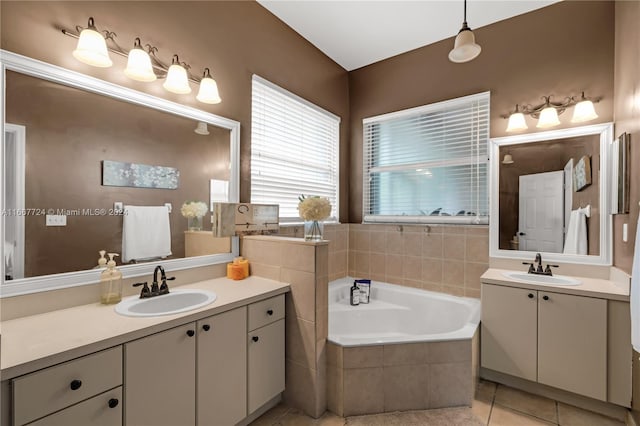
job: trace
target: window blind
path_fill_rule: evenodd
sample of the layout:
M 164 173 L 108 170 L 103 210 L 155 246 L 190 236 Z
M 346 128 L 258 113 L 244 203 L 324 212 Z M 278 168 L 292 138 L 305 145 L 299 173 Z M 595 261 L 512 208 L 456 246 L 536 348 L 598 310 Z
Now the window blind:
M 363 170 L 363 216 L 365 222 L 470 223 L 488 223 L 488 180 L 489 92 L 478 94 L 369 118 L 363 120 L 364 141 Z
M 251 203 L 280 204 L 280 223 L 302 221 L 297 210 L 300 194 L 327 197 L 332 205 L 332 215 L 328 220 L 338 220 L 338 154 L 340 117 L 333 114 L 278 86 L 254 74 L 252 81 L 251 175 Z

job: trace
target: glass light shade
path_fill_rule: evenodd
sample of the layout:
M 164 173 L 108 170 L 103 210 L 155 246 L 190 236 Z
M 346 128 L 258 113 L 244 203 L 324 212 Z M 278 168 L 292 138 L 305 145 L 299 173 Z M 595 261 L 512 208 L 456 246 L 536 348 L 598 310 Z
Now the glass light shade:
M 191 88 L 189 85 L 187 73 L 186 69 L 182 66 L 177 64 L 173 64 L 169 67 L 165 81 L 163 84 L 163 86 L 167 91 L 178 94 L 186 94 L 191 93 Z
M 506 131 L 508 132 L 524 130 L 528 129 L 525 119 L 524 114 L 519 112 L 517 112 L 510 115 Z
M 469 29 L 465 29 L 463 28 L 456 37 L 454 45 L 454 49 L 451 50 L 448 56 L 450 61 L 457 63 L 462 63 L 470 61 L 476 58 L 481 52 L 481 46 L 475 43 L 475 37 L 473 32 Z
M 514 163 L 513 158 L 511 154 L 505 154 L 503 159 L 502 164 L 512 164 Z
M 214 79 L 207 77 L 203 77 L 200 83 L 198 95 L 195 97 L 198 101 L 209 104 L 216 104 L 221 102 L 216 81 Z
M 555 126 L 560 124 L 556 108 L 550 106 L 543 109 L 540 114 L 536 128 L 546 128 Z
M 207 123 L 203 122 L 199 122 L 198 121 L 197 126 L 194 130 L 195 133 L 201 135 L 209 135 L 210 133 L 208 130 L 208 128 Z
M 583 100 L 575 105 L 573 116 L 571 122 L 574 123 L 579 123 L 589 121 L 598 118 L 594 108 L 593 102 L 589 100 Z
M 78 60 L 89 65 L 97 67 L 110 67 L 113 63 L 109 56 L 105 38 L 98 32 L 94 29 L 86 28 L 80 34 L 76 49 L 72 52 L 73 56 Z
M 133 48 L 128 55 L 128 60 L 126 69 L 124 70 L 124 74 L 131 79 L 144 82 L 150 82 L 155 81 L 157 77 L 154 72 L 149 54 L 140 48 Z

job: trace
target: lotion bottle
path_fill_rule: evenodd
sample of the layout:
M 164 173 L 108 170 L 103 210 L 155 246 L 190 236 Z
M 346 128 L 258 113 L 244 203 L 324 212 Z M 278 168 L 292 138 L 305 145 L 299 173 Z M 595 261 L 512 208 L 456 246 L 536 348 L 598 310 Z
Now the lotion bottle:
M 360 289 L 357 284 L 355 280 L 353 284 L 353 285 L 350 289 L 350 304 L 353 306 L 358 306 L 360 302 Z
M 107 268 L 101 273 L 100 288 L 100 300 L 102 304 L 114 304 L 120 302 L 122 298 L 122 273 L 115 267 L 116 263 L 114 259 L 115 256 L 120 256 L 116 253 L 108 253 L 109 259 L 107 263 Z

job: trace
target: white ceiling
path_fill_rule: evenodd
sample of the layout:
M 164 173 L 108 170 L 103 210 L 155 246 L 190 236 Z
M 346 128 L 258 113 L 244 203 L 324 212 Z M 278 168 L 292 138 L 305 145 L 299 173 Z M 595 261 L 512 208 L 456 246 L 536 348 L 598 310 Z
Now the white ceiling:
M 451 37 L 455 36 L 461 27 L 463 19 L 463 1 L 449 0 L 377 1 L 371 0 L 256 0 L 263 6 L 348 71 Z M 556 3 L 560 0 L 468 0 L 467 19 L 469 26 L 474 29 Z M 481 46 L 483 40 L 476 40 Z

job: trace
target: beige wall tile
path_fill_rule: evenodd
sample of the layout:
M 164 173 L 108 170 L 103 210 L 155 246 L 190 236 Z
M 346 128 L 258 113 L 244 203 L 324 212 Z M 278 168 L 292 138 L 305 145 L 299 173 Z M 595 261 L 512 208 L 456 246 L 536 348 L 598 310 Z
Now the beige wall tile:
M 316 246 L 290 243 L 282 243 L 282 266 L 291 269 L 308 272 L 315 272 L 315 254 Z
M 422 258 L 422 280 L 425 282 L 433 283 L 441 285 L 443 278 L 443 259 Z
M 417 256 L 408 256 L 404 255 L 403 258 L 403 278 L 416 281 L 422 281 L 422 258 Z
M 475 298 L 480 299 L 481 295 L 481 291 L 480 290 L 465 288 L 464 292 L 464 296 L 467 297 Z
M 348 244 L 349 250 L 356 250 L 356 233 L 357 231 L 351 226 L 349 227 L 348 238 Z
M 392 279 L 398 280 L 402 280 L 403 270 L 402 272 L 403 264 L 403 259 L 401 255 L 387 254 L 386 257 L 386 272 L 387 280 L 391 281 Z
M 488 269 L 488 264 L 476 263 L 465 262 L 465 279 L 465 287 L 467 288 L 479 290 L 480 288 L 480 278 L 483 273 Z
M 456 260 L 448 260 L 444 259 L 443 262 L 443 285 L 449 286 L 464 287 L 464 262 Z
M 250 262 L 250 274 L 278 281 L 280 281 L 281 277 L 281 267 L 272 265 L 263 264 L 255 262 Z
M 444 293 L 455 296 L 463 297 L 466 290 L 462 287 L 455 287 L 447 286 L 443 285 L 442 288 L 441 292 Z
M 344 416 L 377 413 L 383 412 L 384 404 L 383 368 L 379 367 L 376 368 L 349 369 L 344 371 L 343 394 L 344 392 Z
M 470 361 L 472 353 L 471 342 L 470 340 L 464 340 L 460 341 L 433 342 L 427 343 L 428 363 L 453 363 L 466 361 Z
M 348 227 L 345 226 L 342 230 L 340 228 L 336 230 L 335 239 L 335 249 L 339 251 L 342 250 L 348 250 Z
M 327 339 L 328 335 L 328 308 L 323 310 L 317 310 L 316 315 L 316 339 Z
M 443 255 L 444 259 L 457 259 L 464 260 L 465 252 L 465 235 L 459 235 L 445 234 L 443 238 Z
M 369 252 L 363 252 L 355 251 L 355 266 L 356 276 L 361 277 L 368 277 L 370 270 Z
M 422 241 L 423 239 L 422 232 L 404 232 L 403 235 L 403 254 L 409 256 L 422 256 Z
M 442 292 L 443 290 L 443 286 L 439 284 L 431 283 L 427 282 L 423 282 L 423 289 L 425 290 L 437 292 Z
M 471 362 L 461 362 L 463 363 L 429 364 L 429 407 L 434 408 L 458 406 L 471 406 L 473 391 L 471 368 Z
M 385 253 L 387 248 L 386 236 L 386 232 L 372 231 L 370 234 L 370 245 L 369 250 L 373 253 Z
M 386 258 L 385 254 L 379 253 L 370 253 L 370 259 L 369 257 L 370 265 L 370 274 L 373 278 L 374 274 L 376 276 L 384 277 L 381 279 L 384 281 L 386 273 Z M 382 232 L 378 234 L 383 234 Z
M 441 225 L 442 233 L 445 235 L 464 235 L 466 232 L 466 227 L 464 226 L 451 226 L 443 225 L 442 227 Z
M 316 302 L 315 277 L 314 273 L 305 272 L 284 268 L 282 268 L 281 276 L 283 282 L 289 283 L 291 287 L 291 298 L 295 311 L 297 317 L 304 319 L 308 321 L 315 322 L 315 306 Z
M 367 230 L 359 230 L 355 232 L 355 250 L 368 252 L 370 245 L 370 232 Z
M 286 317 L 286 330 L 285 349 L 286 359 L 293 361 L 309 368 L 315 368 L 316 361 L 315 346 L 316 342 L 315 327 L 315 323 L 307 321 L 294 317 Z
M 248 240 L 243 238 L 243 255 L 251 262 L 255 262 L 270 265 L 281 265 L 282 257 L 283 244 L 280 242 L 274 241 Z
M 466 261 L 488 263 L 489 261 L 489 240 L 488 236 L 469 236 L 469 234 L 466 238 L 465 253 L 465 257 Z
M 429 366 L 425 364 L 419 365 L 391 366 L 383 368 L 384 394 L 384 412 L 408 410 L 415 410 L 427 408 L 429 404 L 428 391 L 428 384 Z
M 329 256 L 328 245 L 319 245 L 315 247 L 315 274 L 319 276 L 328 276 L 328 258 Z
M 392 282 L 393 284 L 397 284 L 418 289 L 422 289 L 423 287 L 423 282 L 421 281 L 406 279 L 402 279 L 402 281 L 398 283 L 399 282 Z
M 465 233 L 466 235 L 477 236 L 488 236 L 489 234 L 489 226 L 487 225 L 479 225 L 475 226 L 466 226 L 465 229 Z
M 403 253 L 403 244 L 402 233 L 396 230 L 386 231 L 386 253 L 391 254 L 397 254 L 399 255 Z
M 335 367 L 328 367 L 327 372 L 327 393 L 326 391 L 327 406 L 328 410 L 340 416 L 343 416 L 343 370 Z
M 349 251 L 348 260 L 348 275 L 354 277 L 352 276 L 356 276 L 356 272 L 355 265 L 356 264 L 355 259 L 355 251 Z
M 383 346 L 363 346 L 361 347 L 347 347 L 343 348 L 343 363 L 345 369 L 356 368 L 379 367 L 383 365 Z
M 328 342 L 326 347 L 327 355 L 327 365 L 342 369 L 343 367 L 343 347 L 330 342 Z
M 427 344 L 425 343 L 412 343 L 410 344 L 384 345 L 383 348 L 383 365 L 386 366 L 412 365 L 419 364 L 424 364 L 428 363 Z
M 285 363 L 285 384 L 284 399 L 286 404 L 300 409 L 308 415 L 313 417 L 315 414 L 317 393 L 316 389 L 317 379 L 316 371 L 310 369 L 291 361 L 287 360 Z
M 422 249 L 423 257 L 432 258 L 436 258 L 443 259 L 443 235 L 439 234 L 428 234 L 423 236 L 423 240 Z
M 332 276 L 338 275 L 339 276 L 346 276 L 348 269 L 347 265 L 348 259 L 348 251 L 337 251 L 330 254 L 329 259 L 329 275 Z
M 548 421 L 556 423 L 558 422 L 556 402 L 550 399 L 501 385 L 499 385 L 496 390 L 494 402 L 495 404 L 535 416 Z

